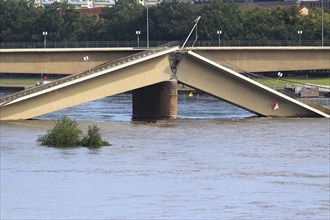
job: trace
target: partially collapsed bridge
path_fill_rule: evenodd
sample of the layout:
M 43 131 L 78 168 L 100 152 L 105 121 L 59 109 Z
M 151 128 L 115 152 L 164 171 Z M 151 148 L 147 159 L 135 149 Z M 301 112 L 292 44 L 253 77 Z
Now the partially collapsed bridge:
M 168 45 L 132 55 L 113 61 L 96 66 L 85 71 L 56 80 L 49 83 L 31 88 L 0 98 L 0 120 L 13 120 L 28 119 L 69 107 L 124 92 L 132 91 L 133 97 L 133 118 L 176 118 L 177 112 L 177 81 L 203 91 L 211 95 L 262 116 L 283 117 L 330 117 L 329 115 L 263 85 L 241 74 L 233 68 L 226 66 L 193 51 L 179 50 L 179 46 L 172 46 Z

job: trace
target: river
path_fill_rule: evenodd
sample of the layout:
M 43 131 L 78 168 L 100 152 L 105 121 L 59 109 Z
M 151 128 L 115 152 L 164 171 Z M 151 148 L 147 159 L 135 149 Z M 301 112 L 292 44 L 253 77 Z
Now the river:
M 131 120 L 131 97 L 128 93 L 95 101 L 39 117 L 34 120 L 15 122 L 1 122 L 1 219 L 170 219 L 302 219 L 329 220 L 330 207 L 330 151 L 329 147 L 330 133 L 329 119 L 321 118 L 259 118 L 250 113 L 209 96 L 199 95 L 192 97 L 179 95 L 179 118 L 175 120 L 167 120 L 146 122 Z M 77 120 L 81 128 L 86 132 L 87 126 L 94 123 L 100 128 L 104 138 L 114 145 L 96 149 L 91 149 L 83 147 L 63 149 L 41 146 L 36 143 L 37 137 L 53 127 L 55 119 L 64 114 Z

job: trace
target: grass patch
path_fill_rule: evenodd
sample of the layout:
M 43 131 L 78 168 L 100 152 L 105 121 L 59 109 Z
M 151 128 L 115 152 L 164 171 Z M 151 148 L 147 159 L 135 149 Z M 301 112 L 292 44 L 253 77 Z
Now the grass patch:
M 22 87 L 26 88 L 33 87 L 37 84 L 38 81 L 42 81 L 42 78 L 39 76 L 33 76 L 29 77 L 1 77 L 0 83 L 0 87 Z M 49 79 L 50 81 L 58 79 L 60 77 L 49 77 Z
M 294 84 L 312 84 L 324 86 L 330 86 L 330 77 L 313 77 L 307 78 L 303 76 L 301 77 L 283 77 L 278 80 L 276 79 L 278 78 L 259 78 L 253 79 L 256 81 L 260 83 L 270 87 L 274 87 L 275 84 L 276 86 L 276 88 L 280 88 L 289 87 Z
M 9 78 L 3 77 L 5 78 L 1 78 L 0 82 L 0 86 L 3 87 L 23 87 L 27 88 L 30 87 L 35 86 L 38 80 L 40 80 L 40 78 Z

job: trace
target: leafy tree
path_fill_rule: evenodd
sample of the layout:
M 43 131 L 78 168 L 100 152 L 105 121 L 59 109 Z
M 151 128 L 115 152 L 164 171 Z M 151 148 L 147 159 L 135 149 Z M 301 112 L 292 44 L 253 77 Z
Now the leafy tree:
M 152 33 L 153 39 L 162 40 L 184 40 L 190 31 L 194 24 L 192 20 L 195 20 L 197 16 L 197 8 L 191 4 L 187 4 L 176 1 L 170 2 L 166 1 L 162 3 L 156 8 L 154 8 L 152 15 L 150 19 L 151 21 Z
M 200 24 L 201 39 L 217 39 L 217 30 L 223 30 L 223 39 L 240 39 L 240 33 L 242 29 L 242 14 L 241 10 L 238 5 L 230 1 L 212 0 L 209 5 L 205 5 L 201 8 L 199 13 L 202 17 Z
M 315 8 L 317 9 L 310 10 L 308 15 L 301 15 L 300 14 L 298 23 L 299 29 L 303 31 L 302 39 L 305 40 L 317 40 L 321 41 L 322 37 L 322 12 L 321 8 Z M 323 16 L 324 39 L 326 40 L 330 40 L 330 13 L 325 12 Z M 296 29 L 295 34 L 298 33 Z
M 83 135 L 83 133 L 78 127 L 78 123 L 74 120 L 70 119 L 65 115 L 60 118 L 57 121 L 54 128 L 50 130 L 48 130 L 46 134 L 38 137 L 37 142 L 43 145 L 57 147 L 69 147 L 82 146 L 91 147 L 110 146 L 110 143 L 102 139 L 101 135 L 100 130 L 96 125 L 88 126 L 88 131 L 87 135 Z
M 226 40 L 298 40 L 297 30 L 303 30 L 302 40 L 321 40 L 321 28 L 322 12 L 319 8 L 311 10 L 308 16 L 299 14 L 299 8 L 295 6 L 288 8 L 279 7 L 275 9 L 259 8 L 241 8 L 230 0 L 210 0 L 210 3 L 200 6 L 184 3 L 178 0 L 164 0 L 161 4 L 154 6 L 149 6 L 149 28 L 150 40 L 184 40 L 192 28 L 194 19 L 198 16 L 202 17 L 198 25 L 199 40 L 217 40 L 217 30 L 223 30 L 222 39 Z M 42 31 L 48 31 L 47 39 L 51 41 L 98 41 L 102 40 L 109 41 L 127 41 L 136 39 L 135 30 L 141 30 L 141 39 L 146 39 L 147 29 L 146 25 L 147 9 L 139 4 L 134 0 L 120 0 L 113 8 L 104 8 L 99 16 L 82 14 L 72 5 L 58 2 L 46 7 L 34 7 L 34 0 L 0 0 L 0 42 L 37 41 L 43 41 Z M 324 39 L 329 41 L 330 33 L 330 15 L 329 11 L 324 11 Z
M 100 20 L 98 16 L 97 15 L 81 14 L 80 19 L 80 23 L 79 27 L 80 28 L 76 27 L 76 39 L 79 41 L 94 41 L 100 39 Z
M 10 41 L 15 42 L 19 41 L 23 42 L 25 41 L 29 41 L 31 35 L 32 27 L 36 18 L 38 17 L 38 9 L 34 7 L 34 1 L 28 0 L 5 0 L 7 1 L 0 0 L 0 31 L 1 29 L 0 37 L 0 41 Z
M 274 18 L 272 14 L 272 10 L 271 9 L 267 9 L 267 10 L 259 8 L 256 8 L 252 10 L 245 11 L 245 18 L 247 18 L 244 23 L 242 33 L 244 39 L 251 40 L 261 40 L 261 41 L 278 39 L 280 38 L 278 30 L 281 25 L 281 20 Z
M 106 146 L 106 145 L 110 146 L 111 144 L 108 142 L 102 139 L 101 132 L 100 134 L 100 129 L 95 125 L 90 125 L 92 126 L 88 126 L 88 131 L 87 135 L 84 136 L 82 140 L 82 144 L 83 146 L 94 147 Z
M 135 39 L 135 31 L 140 28 L 138 20 L 141 15 L 143 10 L 143 6 L 135 3 L 134 4 L 129 1 L 124 1 L 114 7 L 110 8 L 104 8 L 101 15 L 100 14 L 102 34 L 101 39 L 104 40 L 131 40 Z
M 78 124 L 75 120 L 71 120 L 66 116 L 62 116 L 62 117 L 58 119 L 56 123 L 54 128 L 52 130 L 48 130 L 46 134 L 38 137 L 37 142 L 41 144 L 42 145 L 52 146 L 65 147 L 73 147 L 79 145 L 82 133 L 82 131 L 78 128 Z
M 77 40 L 77 32 L 76 30 L 80 28 L 81 24 L 80 20 L 80 15 L 78 11 L 73 8 L 75 6 L 64 3 L 58 3 L 56 2 L 49 6 L 42 9 L 41 13 L 36 22 L 34 30 L 34 34 L 32 37 L 33 40 L 42 40 L 41 32 L 45 31 L 49 32 L 47 38 L 52 41 L 56 41 Z

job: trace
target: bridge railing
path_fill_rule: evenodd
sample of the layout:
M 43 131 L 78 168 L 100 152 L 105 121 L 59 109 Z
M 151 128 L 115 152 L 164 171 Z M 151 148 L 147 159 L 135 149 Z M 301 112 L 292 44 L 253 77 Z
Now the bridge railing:
M 0 106 L 5 105 L 5 104 L 21 97 L 25 96 L 45 90 L 55 86 L 69 82 L 90 75 L 94 74 L 103 70 L 109 69 L 123 64 L 149 56 L 165 50 L 178 44 L 176 42 L 172 42 L 159 47 L 155 48 L 138 53 L 122 58 L 99 65 L 82 72 L 76 74 L 61 78 L 57 80 L 41 85 L 29 88 L 19 92 L 6 96 L 0 98 Z
M 282 41 L 263 41 L 241 40 L 221 40 L 220 45 L 218 41 L 196 41 L 194 47 L 202 47 L 233 46 L 237 47 L 244 46 L 322 46 L 321 40 L 307 41 L 301 41 L 301 44 L 298 40 Z M 147 41 L 140 41 L 139 43 L 136 41 L 71 41 L 61 42 L 51 41 L 47 41 L 46 48 L 107 48 L 126 47 L 135 48 L 139 48 L 143 49 L 147 48 Z M 1 49 L 38 48 L 44 48 L 45 46 L 43 42 L 0 42 L 0 47 Z M 158 47 L 165 44 L 170 43 L 170 41 L 149 41 L 149 47 Z M 186 45 L 190 48 L 193 44 L 193 41 L 188 41 Z M 330 41 L 324 41 L 323 46 L 330 46 Z M 182 45 L 183 41 L 179 44 Z

